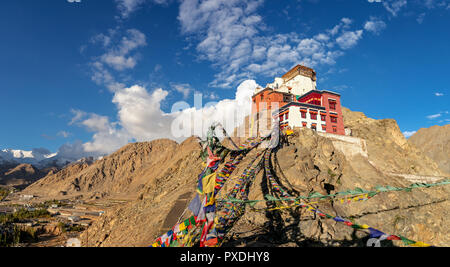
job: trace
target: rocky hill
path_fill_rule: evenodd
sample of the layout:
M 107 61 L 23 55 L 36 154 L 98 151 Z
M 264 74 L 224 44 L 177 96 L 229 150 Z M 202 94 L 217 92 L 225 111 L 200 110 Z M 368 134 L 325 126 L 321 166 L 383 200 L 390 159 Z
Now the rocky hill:
M 369 160 L 376 166 L 383 171 L 393 173 L 399 173 L 416 175 L 445 176 L 446 174 L 439 167 L 437 163 L 427 156 L 415 146 L 408 143 L 408 142 L 400 130 L 395 120 L 391 119 L 377 120 L 366 117 L 363 113 L 357 112 L 351 112 L 349 109 L 343 108 L 345 127 L 351 129 L 352 136 L 361 138 L 367 141 L 368 148 Z
M 445 174 L 439 169 L 434 161 L 406 141 L 394 120 L 373 120 L 360 113 L 344 109 L 345 125 L 352 133 L 352 137 L 343 137 L 331 135 L 320 135 L 308 129 L 297 130 L 295 135 L 289 138 L 289 143 L 274 152 L 271 158 L 271 164 L 274 175 L 287 190 L 295 195 L 307 195 L 313 192 L 328 194 L 358 188 L 369 190 L 379 185 L 403 187 L 415 182 L 433 182 L 445 178 Z M 171 145 L 166 145 L 162 157 L 167 153 L 171 162 L 176 159 L 176 164 L 163 165 L 160 160 L 152 169 L 159 173 L 153 178 L 148 177 L 139 199 L 109 211 L 83 234 L 82 240 L 89 240 L 88 246 L 148 246 L 159 236 L 175 224 L 194 195 L 198 175 L 202 170 L 198 146 L 193 139 L 187 141 L 191 150 L 179 148 L 173 157 Z M 322 211 L 368 225 L 391 234 L 401 235 L 438 246 L 450 246 L 450 238 L 448 234 L 449 216 L 445 216 L 450 208 L 448 201 L 450 186 L 418 189 L 411 192 L 398 192 L 382 193 L 367 201 L 344 204 L 337 202 L 323 202 L 319 206 Z M 306 210 L 297 208 L 283 210 L 267 211 L 266 202 L 260 202 L 254 207 L 263 211 L 247 210 L 244 216 L 236 223 L 227 236 L 224 246 L 364 246 L 368 238 L 366 233 L 326 219 L 322 219 Z M 251 186 L 249 199 L 262 199 L 268 191 L 267 176 L 260 172 Z M 222 190 L 219 198 L 233 186 L 258 151 L 254 150 L 242 161 Z M 141 169 L 135 168 L 134 173 L 146 174 Z M 137 180 L 140 175 L 127 175 Z M 402 245 L 391 241 L 388 245 Z M 110 160 L 115 157 L 118 152 L 110 156 Z
M 447 173 L 450 173 L 450 124 L 443 126 L 433 126 L 430 128 L 424 129 L 420 129 L 419 131 L 409 138 L 408 142 L 414 145 L 424 153 L 438 164 L 439 168 Z
M 126 199 L 136 199 L 139 195 L 148 191 L 163 191 L 167 189 L 158 186 L 159 180 L 163 178 L 169 180 L 174 176 L 178 179 L 186 177 L 186 173 L 195 173 L 200 167 L 198 160 L 200 148 L 196 138 L 191 138 L 179 145 L 174 141 L 164 139 L 151 142 L 130 144 L 108 156 L 91 164 L 87 162 L 78 162 L 70 165 L 56 173 L 51 173 L 24 190 L 23 194 L 31 194 L 45 198 L 75 198 L 92 199 L 110 197 Z
M 54 168 L 48 168 L 40 170 L 30 164 L 21 164 L 5 163 L 0 165 L 0 185 L 23 188 L 24 187 L 31 184 L 45 176 L 48 172 L 57 170 Z

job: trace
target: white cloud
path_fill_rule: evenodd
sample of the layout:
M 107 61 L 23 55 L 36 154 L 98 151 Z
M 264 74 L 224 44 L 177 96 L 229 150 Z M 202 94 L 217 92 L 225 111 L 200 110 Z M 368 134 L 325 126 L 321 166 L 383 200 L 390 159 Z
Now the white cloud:
M 146 35 L 137 29 L 129 29 L 123 32 L 119 29 L 110 29 L 107 34 L 99 34 L 90 41 L 95 44 L 100 43 L 105 51 L 105 53 L 99 56 L 94 58 L 90 64 L 93 72 L 91 79 L 99 85 L 105 86 L 112 92 L 119 90 L 125 87 L 125 86 L 122 82 L 116 81 L 112 72 L 121 72 L 132 69 L 135 67 L 140 57 L 136 50 L 147 45 Z
M 100 57 L 101 62 L 118 71 L 122 71 L 126 69 L 131 69 L 135 67 L 137 62 L 137 55 L 130 55 L 130 53 L 140 47 L 143 47 L 147 45 L 146 38 L 145 34 L 135 29 L 130 29 L 126 31 L 126 35 L 123 36 L 117 46 L 109 48 L 107 52 Z
M 187 99 L 189 95 L 190 95 L 193 90 L 193 89 L 189 84 L 171 83 L 171 86 L 178 92 L 182 94 L 184 99 Z
M 109 121 L 108 117 L 104 116 L 100 116 L 96 114 L 90 114 L 88 119 L 85 120 L 81 122 L 82 125 L 86 127 L 89 131 L 95 132 L 99 132 L 106 131 L 109 129 Z
M 424 20 L 426 13 L 423 13 L 419 14 L 419 15 L 416 20 L 419 24 L 422 24 Z
M 384 0 L 383 3 L 384 6 L 388 12 L 389 12 L 395 17 L 397 16 L 400 10 L 404 8 L 407 4 L 407 0 Z
M 440 97 L 440 96 L 444 96 L 444 94 L 442 93 L 437 92 L 436 91 L 435 96 Z
M 433 120 L 449 114 L 449 111 L 443 111 L 439 112 L 439 113 L 427 116 L 428 119 Z
M 370 20 L 365 23 L 364 28 L 366 31 L 371 32 L 377 35 L 381 33 L 380 32 L 386 28 L 386 23 L 383 21 L 377 18 L 373 17 L 371 17 Z
M 127 18 L 133 13 L 139 9 L 144 3 L 148 2 L 161 5 L 166 5 L 172 0 L 115 0 L 116 4 L 117 2 L 117 7 L 120 13 L 122 18 Z
M 72 3 L 81 3 L 81 0 L 67 0 L 67 2 Z
M 403 135 L 406 137 L 404 138 L 409 138 L 417 132 L 418 131 L 407 131 L 403 132 Z
M 63 138 L 67 138 L 72 135 L 71 134 L 71 133 L 65 131 L 61 131 L 57 133 L 57 135 L 63 137 Z
M 87 113 L 83 111 L 74 109 L 71 109 L 71 113 L 74 115 L 72 119 L 69 123 L 69 125 L 72 125 L 79 121 L 84 117 L 88 114 Z
M 145 1 L 146 0 L 115 0 L 117 4 L 117 8 L 118 8 L 120 13 L 123 18 L 127 18 L 130 14 L 136 11 Z
M 435 114 L 427 116 L 428 119 L 435 119 L 440 117 L 443 115 L 440 113 L 436 114 Z
M 359 30 L 355 31 L 351 31 L 345 32 L 340 36 L 336 39 L 337 44 L 344 50 L 349 49 L 355 46 L 362 37 L 363 32 L 362 30 Z
M 59 149 L 57 153 L 58 153 L 58 157 L 69 160 L 75 161 L 81 158 L 86 157 L 93 155 L 93 154 L 86 152 L 81 141 L 75 141 L 75 142 L 71 144 L 69 143 L 62 145 Z
M 83 156 L 90 155 L 102 155 L 111 153 L 131 141 L 149 141 L 164 138 L 169 138 L 180 142 L 193 135 L 204 136 L 208 127 L 215 122 L 220 122 L 230 134 L 236 127 L 242 124 L 245 117 L 251 113 L 252 96 L 257 85 L 254 80 L 246 80 L 238 87 L 234 99 L 226 99 L 197 107 L 190 107 L 184 102 L 176 104 L 181 109 L 176 108 L 168 113 L 161 110 L 161 105 L 168 95 L 169 91 L 157 89 L 152 92 L 141 86 L 136 85 L 116 91 L 113 98 L 113 103 L 118 107 L 118 122 L 110 122 L 108 117 L 86 112 L 74 112 L 79 125 L 94 133 L 92 140 L 84 144 L 80 143 L 64 147 L 65 154 L 69 155 L 72 149 L 76 155 L 82 154 L 79 146 L 82 146 Z
M 180 22 L 182 31 L 186 35 L 195 36 L 189 40 L 198 41 L 196 48 L 199 53 L 199 59 L 211 62 L 213 67 L 219 70 L 214 79 L 210 84 L 211 87 L 232 87 L 241 81 L 260 75 L 271 77 L 278 75 L 299 63 L 314 67 L 321 65 L 331 65 L 336 63 L 336 59 L 344 54 L 341 49 L 348 49 L 355 46 L 362 37 L 363 30 L 350 30 L 353 21 L 349 18 L 342 18 L 333 28 L 320 32 L 309 38 L 294 32 L 270 35 L 265 35 L 267 27 L 257 10 L 265 1 L 249 0 L 244 1 L 232 0 L 186 0 L 181 3 L 178 18 Z

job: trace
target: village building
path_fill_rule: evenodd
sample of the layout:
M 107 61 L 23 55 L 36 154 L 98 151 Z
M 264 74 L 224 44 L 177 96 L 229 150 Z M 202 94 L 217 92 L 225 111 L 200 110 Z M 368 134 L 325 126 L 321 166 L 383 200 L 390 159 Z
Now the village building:
M 279 119 L 281 129 L 305 128 L 309 128 L 319 132 L 342 135 L 346 134 L 343 121 L 340 94 L 330 91 L 321 91 L 317 89 L 317 78 L 316 73 L 313 69 L 298 65 L 292 69 L 280 78 L 275 78 L 274 82 L 267 85 L 265 89 L 257 88 L 252 98 L 253 102 L 252 114 L 258 116 L 263 112 L 269 112 L 274 117 Z

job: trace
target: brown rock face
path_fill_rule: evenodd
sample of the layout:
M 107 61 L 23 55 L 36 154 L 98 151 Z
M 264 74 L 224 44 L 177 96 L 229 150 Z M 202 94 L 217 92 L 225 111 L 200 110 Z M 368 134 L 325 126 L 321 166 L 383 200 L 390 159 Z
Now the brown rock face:
M 445 173 L 439 169 L 437 163 L 427 156 L 421 151 L 414 146 L 408 143 L 399 128 L 395 120 L 390 119 L 378 120 L 367 118 L 363 113 L 357 112 L 353 112 L 346 108 L 343 108 L 344 121 L 345 127 L 352 130 L 352 136 L 361 138 L 366 140 L 368 148 L 369 160 L 382 171 L 393 173 L 410 174 L 440 176 L 445 176 Z
M 409 138 L 408 142 L 412 144 L 433 160 L 438 164 L 439 168 L 445 172 L 450 174 L 450 124 L 443 126 L 434 126 L 430 128 L 425 129 L 421 129 L 415 134 Z
M 11 165 L 6 165 L 0 166 L 0 185 L 15 186 L 25 186 L 34 182 L 45 176 L 49 170 L 40 170 L 29 164 Z
M 78 163 L 70 165 L 59 172 L 47 176 L 25 189 L 24 193 L 40 196 L 57 198 L 62 196 L 67 197 L 81 196 L 85 198 L 95 198 L 108 196 L 127 199 L 135 199 L 140 193 L 155 190 L 165 190 L 165 188 L 156 188 L 158 178 L 162 176 L 169 176 L 167 179 L 171 178 L 181 167 L 185 167 L 182 161 L 190 157 L 198 157 L 198 154 L 193 154 L 194 150 L 198 152 L 200 148 L 196 138 L 190 138 L 180 145 L 173 141 L 169 140 L 158 140 L 151 142 L 129 144 L 111 155 L 95 162 L 94 164 L 90 165 L 86 163 Z

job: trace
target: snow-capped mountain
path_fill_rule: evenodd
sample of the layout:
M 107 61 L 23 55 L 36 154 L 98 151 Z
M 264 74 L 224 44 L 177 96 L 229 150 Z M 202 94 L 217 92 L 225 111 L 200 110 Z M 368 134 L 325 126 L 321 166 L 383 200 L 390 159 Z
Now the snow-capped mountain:
M 0 163 L 30 164 L 40 168 L 44 167 L 53 166 L 57 166 L 61 167 L 76 160 L 70 159 L 65 159 L 59 156 L 58 153 L 52 153 L 46 149 L 41 148 L 39 149 L 34 149 L 31 151 L 7 149 L 0 150 Z

